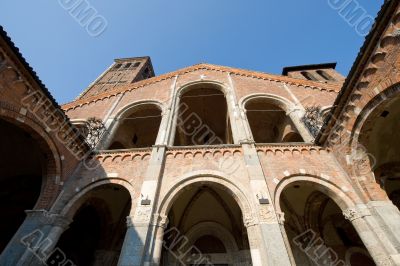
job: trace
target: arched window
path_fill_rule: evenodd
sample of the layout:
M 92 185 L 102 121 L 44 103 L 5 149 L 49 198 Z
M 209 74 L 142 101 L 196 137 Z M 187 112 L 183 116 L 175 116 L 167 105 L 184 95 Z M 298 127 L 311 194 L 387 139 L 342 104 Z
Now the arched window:
M 155 144 L 161 121 L 161 110 L 156 104 L 144 104 L 130 109 L 123 114 L 118 120 L 118 128 L 116 132 L 113 136 L 109 148 L 110 150 L 119 149 L 123 149 L 140 148 L 151 147 Z
M 284 109 L 276 104 L 271 102 L 268 98 L 261 97 L 249 100 L 245 105 L 246 112 L 253 138 L 256 143 L 269 143 L 292 142 L 303 142 L 302 138 L 297 131 L 289 116 L 287 116 Z
M 199 84 L 191 87 L 184 92 L 180 97 L 180 101 L 177 110 L 178 114 L 174 144 L 176 146 L 201 145 L 209 145 L 228 144 L 233 143 L 227 104 L 224 93 L 216 86 L 208 84 Z

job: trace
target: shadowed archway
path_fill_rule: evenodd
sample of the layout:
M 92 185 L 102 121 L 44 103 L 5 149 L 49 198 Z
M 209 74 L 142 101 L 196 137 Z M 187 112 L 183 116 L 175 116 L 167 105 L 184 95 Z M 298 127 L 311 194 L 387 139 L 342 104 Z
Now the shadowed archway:
M 73 221 L 70 226 L 63 234 L 60 238 L 57 247 L 65 253 L 67 258 L 72 261 L 77 265 L 117 265 L 122 246 L 126 232 L 126 219 L 131 209 L 131 197 L 129 191 L 121 185 L 113 184 L 103 184 L 89 191 L 76 204 L 80 205 L 71 209 L 73 210 L 78 208 L 73 217 Z

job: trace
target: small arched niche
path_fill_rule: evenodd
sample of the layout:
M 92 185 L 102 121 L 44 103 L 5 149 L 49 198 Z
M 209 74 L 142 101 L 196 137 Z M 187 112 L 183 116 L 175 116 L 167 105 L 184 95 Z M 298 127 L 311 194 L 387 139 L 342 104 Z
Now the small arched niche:
M 113 138 L 108 149 L 111 150 L 141 148 L 152 147 L 155 143 L 157 138 L 162 116 L 162 112 L 159 106 L 155 104 L 141 104 L 133 107 L 124 112 L 118 119 L 118 128 L 116 132 L 113 136 Z
M 274 100 L 264 97 L 257 97 L 249 100 L 245 103 L 245 107 L 248 121 L 253 136 L 253 140 L 257 143 L 270 143 L 293 142 L 304 142 L 304 141 L 291 119 L 286 113 L 283 104 L 279 104 Z

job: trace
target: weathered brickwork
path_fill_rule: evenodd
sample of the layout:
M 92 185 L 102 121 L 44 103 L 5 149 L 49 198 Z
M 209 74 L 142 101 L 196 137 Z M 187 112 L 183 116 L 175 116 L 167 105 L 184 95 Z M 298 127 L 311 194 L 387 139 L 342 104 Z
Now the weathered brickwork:
M 396 183 L 399 176 L 398 140 L 390 131 L 397 130 L 400 94 L 400 3 L 393 1 L 386 1 L 366 42 L 348 77 L 344 78 L 328 64 L 289 68 L 282 76 L 207 64 L 200 64 L 155 77 L 148 57 L 117 60 L 106 72 L 74 101 L 59 107 L 4 33 L 0 41 L 0 127 L 12 123 L 16 135 L 21 131 L 31 136 L 32 148 L 40 150 L 42 177 L 41 190 L 13 238 L 7 239 L 0 258 L 0 265 L 46 265 L 36 252 L 48 253 L 57 247 L 63 251 L 65 263 L 69 259 L 79 266 L 91 262 L 95 265 L 185 265 L 210 263 L 224 265 L 312 265 L 328 258 L 333 265 L 343 265 L 356 258 L 365 265 L 400 265 L 400 214 L 399 209 L 400 188 Z M 93 116 L 103 122 L 106 134 L 92 147 L 88 146 L 90 135 L 77 130 L 73 124 L 83 123 Z M 303 120 L 309 107 L 318 107 L 327 118 L 315 141 Z M 52 243 L 29 250 L 21 239 L 36 229 Z M 330 251 L 331 257 L 316 256 L 317 243 Z M 309 234 L 323 243 L 299 242 L 305 234 Z M 181 246 L 174 246 L 173 237 L 181 235 L 188 241 Z M 90 250 L 79 244 L 89 240 L 94 249 Z M 32 166 L 31 177 L 37 175 L 38 169 Z M 319 80 L 310 79 L 303 71 L 310 73 Z M 137 61 L 143 64 L 134 66 L 125 64 Z M 3 172 L 12 173 L 11 165 Z

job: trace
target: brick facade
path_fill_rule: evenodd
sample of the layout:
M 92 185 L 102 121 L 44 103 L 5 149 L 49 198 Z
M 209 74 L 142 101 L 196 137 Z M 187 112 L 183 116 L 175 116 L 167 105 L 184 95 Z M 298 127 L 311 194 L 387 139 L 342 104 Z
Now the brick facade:
M 384 187 L 375 179 L 374 166 L 364 155 L 372 150 L 359 148 L 373 131 L 374 120 L 370 113 L 388 112 L 385 104 L 399 98 L 400 62 L 399 44 L 400 8 L 396 1 L 386 1 L 374 27 L 367 40 L 347 80 L 327 65 L 304 66 L 304 69 L 322 80 L 308 80 L 296 66 L 281 76 L 207 64 L 196 65 L 155 77 L 149 58 L 119 59 L 73 102 L 58 106 L 6 37 L 0 38 L 0 118 L 10 122 L 33 136 L 47 158 L 40 196 L 27 218 L 1 255 L 0 264 L 9 265 L 36 265 L 38 258 L 29 253 L 17 240 L 35 228 L 40 229 L 52 242 L 52 248 L 63 241 L 63 233 L 75 229 L 79 214 L 86 205 L 111 205 L 107 218 L 116 216 L 118 202 L 97 203 L 102 194 L 108 197 L 107 187 L 114 191 L 125 191 L 130 198 L 126 226 L 111 224 L 119 230 L 126 230 L 124 242 L 119 248 L 96 250 L 95 265 L 176 265 L 163 242 L 172 225 L 186 227 L 176 221 L 182 215 L 183 220 L 198 219 L 180 214 L 180 204 L 189 198 L 193 190 L 215 191 L 203 195 L 194 192 L 192 209 L 196 209 L 195 199 L 204 197 L 204 202 L 214 202 L 209 198 L 216 191 L 224 209 L 242 232 L 238 233 L 224 224 L 227 220 L 204 221 L 183 233 L 193 236 L 214 232 L 227 248 L 227 255 L 210 253 L 209 258 L 214 263 L 238 265 L 311 265 L 313 258 L 295 247 L 293 237 L 318 223 L 312 217 L 326 217 L 322 209 L 328 206 L 336 218 L 324 219 L 329 223 L 340 219 L 355 234 L 357 252 L 377 265 L 400 265 L 400 212 L 389 199 Z M 204 97 L 204 95 L 187 93 L 202 89 L 222 93 L 226 104 L 226 120 L 210 125 L 208 129 L 228 125 L 229 129 L 221 144 L 181 146 L 174 145 L 175 135 L 204 124 L 201 117 L 181 123 L 179 118 L 184 97 Z M 132 145 L 123 149 L 109 149 L 124 120 L 145 119 L 149 117 L 134 117 L 136 110 L 146 111 L 149 105 L 161 109 L 160 124 L 156 126 L 156 138 L 153 144 L 146 147 L 135 147 L 138 136 L 128 135 Z M 271 129 L 281 139 L 273 143 L 256 143 L 248 117 L 249 111 L 282 112 L 286 122 Z M 73 124 L 77 121 L 85 121 L 93 117 L 103 121 L 107 132 L 89 157 L 90 148 Z M 319 107 L 323 110 L 332 110 L 316 139 L 308 131 L 303 119 L 309 107 Z M 349 250 L 335 243 L 333 235 L 325 238 L 322 232 L 321 238 L 340 260 L 345 260 Z M 248 103 L 256 103 L 256 107 L 276 108 L 272 110 L 248 110 Z M 285 141 L 287 132 L 297 135 L 302 141 Z M 214 98 L 208 98 L 200 106 L 210 104 L 212 113 Z M 135 67 L 123 67 L 127 62 L 141 62 Z M 194 259 L 180 253 L 187 264 Z M 323 79 L 321 69 L 334 79 Z M 318 215 L 311 215 L 316 206 L 322 210 Z M 273 118 L 282 122 L 276 114 Z M 296 220 L 301 229 L 296 229 Z M 207 143 L 208 134 L 203 136 Z

